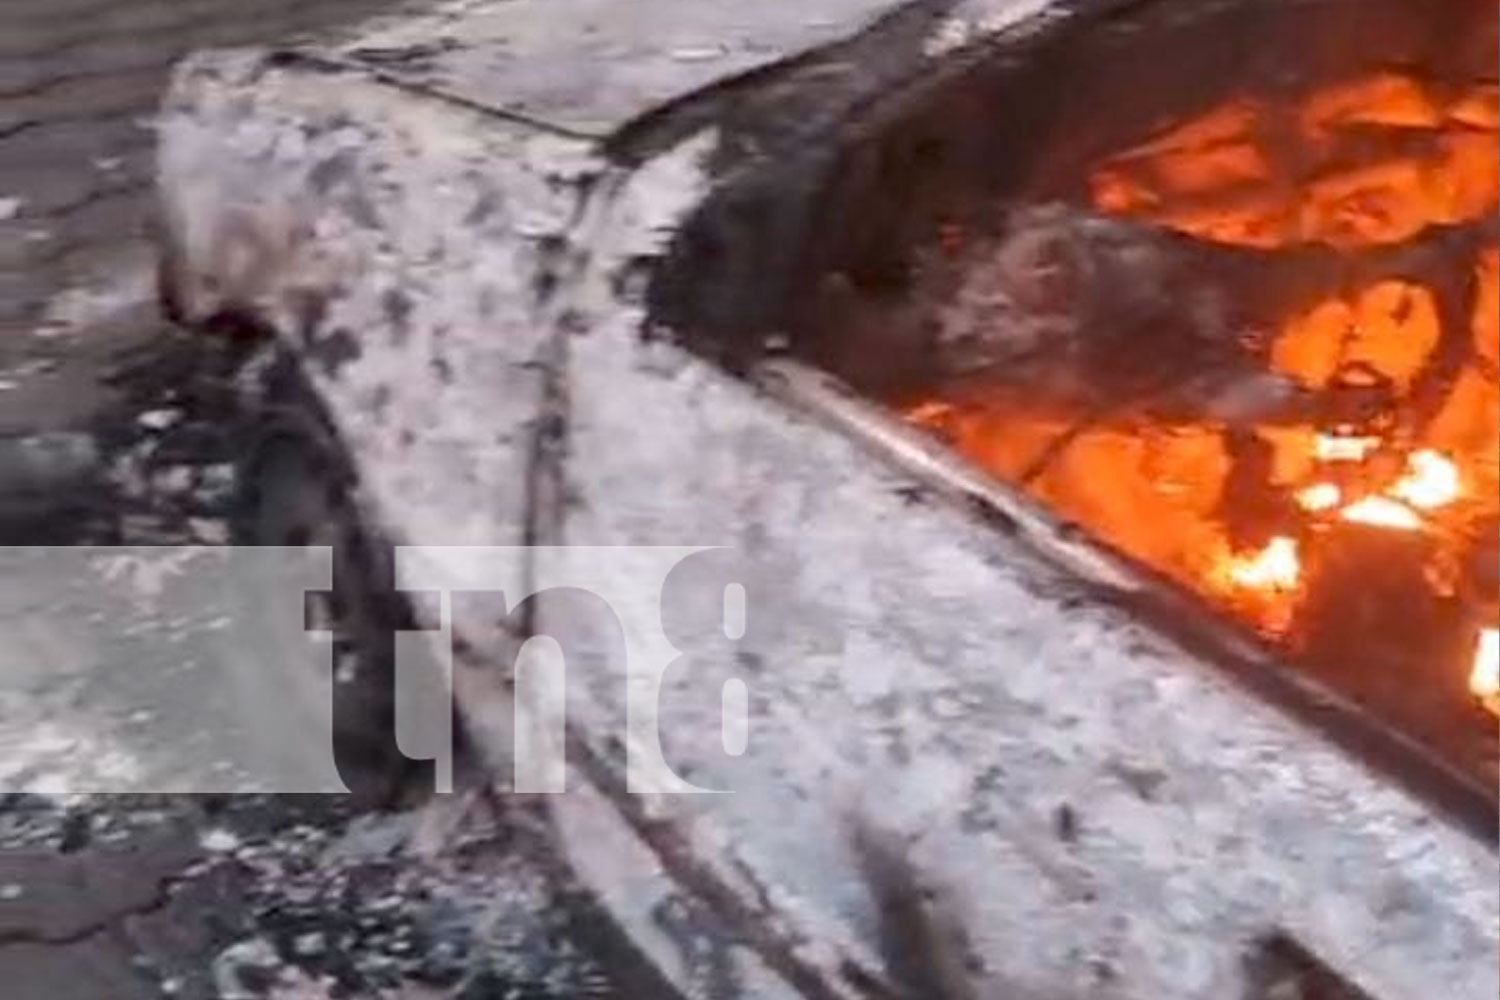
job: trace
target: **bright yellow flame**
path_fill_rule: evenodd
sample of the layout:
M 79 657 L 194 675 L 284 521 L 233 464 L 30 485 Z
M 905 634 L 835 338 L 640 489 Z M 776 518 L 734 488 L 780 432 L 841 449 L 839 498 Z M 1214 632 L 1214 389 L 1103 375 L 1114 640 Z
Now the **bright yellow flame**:
M 1424 525 L 1419 514 L 1411 508 L 1393 499 L 1382 496 L 1368 496 L 1344 508 L 1341 515 L 1344 520 L 1354 523 L 1404 530 L 1420 530 Z
M 1421 509 L 1434 509 L 1451 503 L 1461 495 L 1461 481 L 1458 467 L 1444 455 L 1431 449 L 1423 449 L 1409 455 L 1407 473 L 1390 489 L 1391 495 Z
M 1315 513 L 1329 511 L 1339 506 L 1343 501 L 1343 491 L 1337 484 L 1324 482 L 1308 486 L 1298 492 L 1297 501 L 1304 510 Z
M 928 400 L 908 410 L 906 414 L 907 419 L 914 423 L 926 425 L 940 422 L 952 413 L 952 405 L 941 400 Z
M 1381 446 L 1381 438 L 1372 436 L 1351 436 L 1320 434 L 1315 438 L 1314 455 L 1319 461 L 1336 462 L 1360 462 Z
M 1500 716 L 1500 628 L 1485 628 L 1480 631 L 1473 665 L 1469 680 L 1469 688 L 1474 695 L 1483 701 L 1486 709 Z
M 1296 541 L 1287 536 L 1277 536 L 1270 541 L 1265 548 L 1255 555 L 1236 559 L 1229 569 L 1230 579 L 1238 586 L 1260 590 L 1289 590 L 1297 587 L 1301 567 Z

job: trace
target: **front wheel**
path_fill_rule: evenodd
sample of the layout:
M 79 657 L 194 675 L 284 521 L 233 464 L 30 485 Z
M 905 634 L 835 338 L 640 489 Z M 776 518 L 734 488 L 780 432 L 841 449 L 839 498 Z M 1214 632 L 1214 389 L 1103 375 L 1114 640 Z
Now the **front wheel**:
M 326 548 L 332 552 L 332 585 L 327 591 L 307 593 L 303 636 L 295 636 L 285 622 L 266 622 L 264 652 L 242 670 L 239 686 L 245 709 L 264 719 L 294 718 L 311 739 L 327 740 L 326 693 L 332 691 L 331 721 L 334 759 L 344 784 L 363 799 L 390 800 L 412 765 L 397 749 L 394 736 L 393 671 L 393 631 L 408 627 L 409 615 L 391 587 L 390 562 L 362 528 L 354 498 L 354 480 L 333 439 L 314 418 L 291 420 L 278 418 L 241 463 L 239 496 L 233 534 L 237 545 L 299 549 Z M 308 647 L 284 646 L 279 643 L 330 643 L 329 655 L 308 658 Z

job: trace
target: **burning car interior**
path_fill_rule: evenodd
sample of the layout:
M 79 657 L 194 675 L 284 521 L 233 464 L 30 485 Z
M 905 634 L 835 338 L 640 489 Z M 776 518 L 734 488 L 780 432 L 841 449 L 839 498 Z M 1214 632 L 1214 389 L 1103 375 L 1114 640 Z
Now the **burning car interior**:
M 891 90 L 836 152 L 730 186 L 676 247 L 708 292 L 660 281 L 658 308 L 707 333 L 696 345 L 739 366 L 778 352 L 822 371 L 1191 600 L 1166 614 L 1211 617 L 1270 649 L 1285 671 L 1352 705 L 1493 800 L 1497 757 L 1500 492 L 1500 388 L 1498 384 L 1496 7 L 1490 2 L 1378 3 L 1137 5 L 1056 37 L 1044 28 L 1006 39 L 999 54 L 966 52 L 942 73 Z M 756 222 L 759 192 L 805 170 L 807 210 L 793 222 Z M 769 262 L 790 231 L 804 248 L 788 268 Z

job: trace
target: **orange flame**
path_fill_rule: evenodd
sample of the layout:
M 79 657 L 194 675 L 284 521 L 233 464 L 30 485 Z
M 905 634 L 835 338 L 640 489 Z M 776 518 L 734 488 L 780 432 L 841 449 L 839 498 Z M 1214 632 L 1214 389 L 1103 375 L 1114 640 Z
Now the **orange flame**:
M 1325 512 L 1339 507 L 1343 501 L 1343 491 L 1336 483 L 1321 482 L 1308 486 L 1298 492 L 1297 501 L 1304 510 L 1314 513 Z
M 1320 461 L 1331 462 L 1361 462 L 1380 447 L 1382 439 L 1372 436 L 1352 436 L 1319 434 L 1314 441 L 1314 457 Z
M 1448 505 L 1458 499 L 1462 491 L 1460 474 L 1457 466 L 1445 456 L 1431 449 L 1424 449 L 1409 455 L 1407 473 L 1390 490 L 1391 495 L 1417 508 L 1429 510 Z
M 1469 689 L 1479 699 L 1490 712 L 1500 715 L 1500 628 L 1483 628 L 1479 635 L 1473 664 L 1469 679 Z
M 1364 498 L 1344 508 L 1341 515 L 1344 520 L 1353 523 L 1411 531 L 1420 530 L 1424 525 L 1420 515 L 1410 507 L 1389 497 L 1372 495 Z
M 1400 531 L 1422 531 L 1422 516 L 1400 501 L 1395 501 L 1387 496 L 1368 496 L 1344 508 L 1343 519 L 1356 525 L 1372 525 L 1378 528 L 1394 528 Z
M 1435 418 L 1396 440 L 1360 423 L 1258 429 L 1273 454 L 1269 482 L 1289 492 L 1309 531 L 1287 525 L 1264 547 L 1237 552 L 1220 518 L 1235 460 L 1213 433 L 1194 427 L 1141 435 L 1112 426 L 1084 432 L 1049 475 L 1030 486 L 1037 498 L 1270 632 L 1284 633 L 1299 621 L 1311 566 L 1335 547 L 1353 544 L 1344 532 L 1324 532 L 1329 521 L 1375 526 L 1375 531 L 1421 532 L 1431 575 L 1442 575 L 1464 560 L 1470 524 L 1497 516 L 1497 393 L 1493 372 L 1500 354 L 1496 299 L 1500 292 L 1500 256 L 1489 242 L 1475 263 L 1479 294 L 1473 316 L 1474 355 Z M 1500 162 L 1495 158 L 1500 92 L 1490 79 L 1464 87 L 1393 69 L 1359 75 L 1306 93 L 1235 98 L 1176 122 L 1095 164 L 1090 176 L 1094 207 L 1221 243 L 1269 248 L 1319 243 L 1346 249 L 1398 243 L 1434 224 L 1488 218 L 1500 203 Z M 1441 297 L 1417 273 L 1337 290 L 1267 328 L 1269 361 L 1275 370 L 1317 391 L 1361 371 L 1404 409 L 1449 333 Z M 918 425 L 942 432 L 960 451 L 1004 478 L 1018 477 L 1059 429 L 1053 416 L 1033 416 L 999 399 L 991 408 L 936 401 L 907 414 Z M 1500 715 L 1496 628 L 1481 635 L 1470 685 Z
M 1283 591 L 1294 589 L 1298 584 L 1302 572 L 1296 540 L 1285 536 L 1276 536 L 1264 548 L 1253 556 L 1236 558 L 1228 569 L 1229 578 L 1240 587 L 1259 590 Z

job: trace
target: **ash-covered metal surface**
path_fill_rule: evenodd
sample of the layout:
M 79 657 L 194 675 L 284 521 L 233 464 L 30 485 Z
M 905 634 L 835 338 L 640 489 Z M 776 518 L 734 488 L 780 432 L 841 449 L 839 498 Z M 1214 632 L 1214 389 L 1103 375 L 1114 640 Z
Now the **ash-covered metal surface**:
M 175 293 L 193 316 L 224 309 L 264 309 L 275 327 L 291 331 L 314 384 L 337 400 L 329 409 L 336 428 L 373 462 L 360 481 L 370 503 L 404 534 L 436 544 L 517 544 L 522 538 L 530 438 L 541 418 L 547 333 L 538 320 L 538 296 L 559 264 L 577 204 L 576 186 L 594 167 L 585 145 L 488 121 L 472 111 L 408 97 L 350 74 L 273 68 L 257 53 L 186 63 L 164 112 L 161 176 L 173 249 L 182 263 Z M 389 350 L 368 350 L 366 338 L 379 329 Z M 507 240 L 467 240 L 465 232 L 503 233 Z M 381 278 L 388 261 L 420 262 Z
M 602 139 L 636 118 L 701 89 L 842 40 L 867 23 L 901 5 L 885 0 L 825 0 L 793 7 L 780 4 L 713 5 L 684 0 L 660 0 L 636 6 L 624 17 L 616 0 L 525 0 L 500 4 L 459 0 L 435 5 L 426 15 L 396 19 L 388 28 L 377 26 L 327 54 L 386 73 L 395 81 L 427 88 L 490 108 L 526 116 L 538 123 Z M 948 3 L 926 3 L 935 9 Z
M 609 165 L 599 147 L 388 84 L 362 71 L 240 54 L 202 58 L 180 73 L 163 124 L 162 192 L 171 228 L 174 290 L 185 316 L 203 320 L 226 308 L 268 322 L 301 356 L 357 471 L 371 528 L 404 543 L 727 545 L 752 609 L 750 630 L 735 644 L 692 632 L 692 668 L 671 675 L 662 704 L 665 749 L 678 769 L 734 795 L 644 798 L 622 794 L 622 706 L 610 681 L 620 673 L 596 629 L 562 604 L 541 603 L 532 626 L 593 652 L 570 705 L 576 782 L 591 786 L 557 807 L 568 851 L 640 945 L 684 984 L 714 997 L 757 996 L 756 979 L 816 997 L 883 995 L 871 891 L 850 848 L 850 823 L 892 832 L 961 916 L 975 956 L 972 987 L 990 995 L 1221 998 L 1248 990 L 1246 962 L 1265 935 L 1287 933 L 1377 998 L 1494 996 L 1500 904 L 1494 849 L 1441 821 L 1420 802 L 1119 612 L 1096 604 L 1024 548 L 879 463 L 841 433 L 665 341 L 645 339 L 644 272 L 712 187 L 717 130 L 710 117 L 630 169 Z M 514 641 L 487 630 L 465 635 L 475 668 L 460 703 L 479 748 L 505 760 L 507 696 L 481 668 L 514 655 Z M 662 934 L 671 914 L 635 902 L 677 894 L 714 909 L 732 937 L 708 948 L 719 961 L 690 961 L 695 934 Z M 749 752 L 725 756 L 717 711 L 724 682 L 738 677 L 753 694 Z M 479 91 L 481 58 L 468 52 L 441 88 L 507 110 L 507 96 Z M 940 58 L 959 28 L 937 26 L 912 58 Z M 1035 12 L 1036 4 L 984 7 L 983 30 Z M 480 3 L 463 8 L 446 33 L 490 16 Z M 753 952 L 755 972 L 726 953 Z

